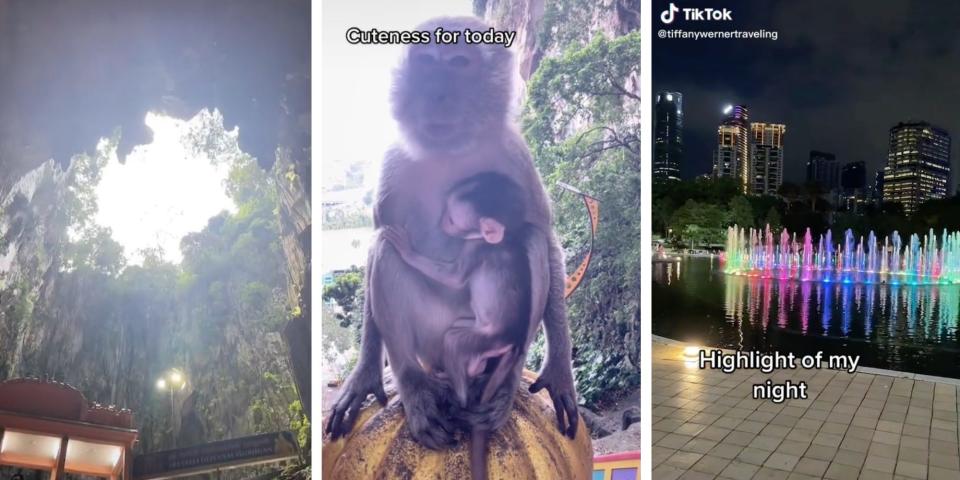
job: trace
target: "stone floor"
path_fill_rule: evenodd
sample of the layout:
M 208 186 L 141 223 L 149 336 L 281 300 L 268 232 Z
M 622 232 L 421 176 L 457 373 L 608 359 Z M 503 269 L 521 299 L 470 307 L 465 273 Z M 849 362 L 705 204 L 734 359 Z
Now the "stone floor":
M 693 479 L 872 479 L 960 479 L 960 460 L 957 383 L 860 372 L 852 374 L 830 370 L 810 371 L 800 369 L 763 374 L 756 370 L 738 371 L 730 374 L 688 366 L 684 360 L 682 346 L 655 339 L 653 349 L 652 431 L 654 480 Z M 770 378 L 780 383 L 786 380 L 806 380 L 809 394 L 807 400 L 788 400 L 781 404 L 751 398 L 752 385 Z

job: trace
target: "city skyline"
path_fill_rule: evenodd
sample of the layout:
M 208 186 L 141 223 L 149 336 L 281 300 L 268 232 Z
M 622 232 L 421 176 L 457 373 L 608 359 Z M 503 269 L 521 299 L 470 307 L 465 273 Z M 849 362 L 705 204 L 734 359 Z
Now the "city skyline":
M 733 178 L 740 182 L 743 192 L 746 193 L 746 181 L 749 171 L 750 148 L 749 125 L 749 109 L 742 105 L 729 105 L 724 110 L 724 117 L 717 128 L 716 150 L 714 152 L 712 174 L 715 178 L 722 178 L 726 177 Z
M 659 92 L 656 97 L 654 135 L 653 176 L 654 180 L 680 180 L 681 176 L 681 168 L 683 160 L 683 104 L 681 92 Z
M 752 138 L 750 160 L 751 164 L 750 175 L 748 180 L 750 193 L 756 195 L 776 195 L 783 180 L 783 166 L 785 157 L 784 150 L 784 138 L 786 131 L 786 125 L 777 123 L 753 122 L 751 126 L 751 134 Z
M 890 146 L 887 165 L 884 170 L 884 183 L 883 200 L 903 204 L 904 211 L 908 214 L 913 213 L 924 200 L 944 198 L 952 194 L 948 186 L 951 175 L 951 159 L 950 154 L 951 138 L 948 132 L 927 122 L 905 122 L 892 127 L 889 134 Z
M 748 107 L 744 105 L 729 105 L 724 110 L 724 117 L 717 128 L 717 145 L 713 155 L 713 164 L 711 174 L 714 178 L 730 177 L 739 182 L 742 193 L 756 195 L 775 195 L 783 181 L 784 139 L 786 128 L 785 124 L 750 121 Z
M 955 134 L 960 128 L 960 90 L 953 86 L 960 82 L 960 40 L 952 36 L 953 20 L 960 15 L 960 6 L 954 2 L 933 2 L 922 5 L 905 3 L 875 5 L 862 2 L 750 2 L 732 0 L 724 5 L 733 12 L 733 21 L 724 23 L 723 29 L 763 29 L 780 31 L 778 40 L 692 41 L 653 38 L 654 91 L 677 91 L 684 95 L 685 122 L 683 179 L 711 171 L 716 138 L 716 126 L 726 104 L 750 105 L 752 118 L 773 119 L 790 127 L 789 152 L 783 180 L 803 184 L 807 154 L 811 150 L 832 152 L 844 163 L 864 160 L 868 176 L 886 166 L 889 127 L 908 120 L 925 120 Z M 668 8 L 670 2 L 656 1 L 653 10 Z M 694 28 L 694 24 L 677 21 L 677 28 Z M 947 192 L 954 193 L 956 179 L 952 179 Z M 957 145 L 952 146 L 952 157 L 957 158 Z
M 759 178 L 745 179 L 759 168 L 755 158 L 760 150 L 766 160 L 771 156 L 770 149 L 756 148 L 774 146 L 776 150 L 772 157 L 780 164 L 771 175 L 778 179 L 777 185 L 787 182 L 796 184 L 817 183 L 827 190 L 841 191 L 841 170 L 853 165 L 859 165 L 865 172 L 871 170 L 865 160 L 848 160 L 838 159 L 835 154 L 815 149 L 809 150 L 809 155 L 799 176 L 787 178 L 784 151 L 783 140 L 786 124 L 750 121 L 749 109 L 746 105 L 728 104 L 723 109 L 723 116 L 716 127 L 716 136 L 709 169 L 703 172 L 689 172 L 689 167 L 678 162 L 683 180 L 708 175 L 714 177 L 732 177 L 738 179 L 747 194 L 774 194 L 776 189 L 761 187 Z M 954 195 L 960 188 L 954 189 L 957 180 L 953 174 L 953 158 L 950 132 L 922 119 L 909 119 L 899 121 L 887 130 L 888 133 L 905 125 L 918 125 L 930 127 L 946 137 L 946 151 L 941 154 L 945 158 L 946 178 L 945 184 L 936 184 L 936 195 L 927 198 L 945 198 Z M 890 151 L 882 164 L 870 172 L 874 175 L 883 175 L 888 168 Z M 655 113 L 654 121 L 659 129 L 661 123 L 659 108 Z M 656 133 L 654 163 L 658 161 L 658 151 L 656 147 L 659 137 Z M 670 94 L 682 98 L 683 92 L 671 90 Z M 681 137 L 685 134 L 681 123 L 679 132 L 674 134 Z M 766 178 L 772 173 L 765 173 L 764 184 L 770 183 Z M 660 96 L 669 92 L 664 91 L 657 94 L 658 104 Z M 766 142 L 765 138 L 776 138 L 774 142 Z M 655 165 L 654 176 L 658 180 L 657 169 Z M 829 171 L 822 171 L 828 167 Z

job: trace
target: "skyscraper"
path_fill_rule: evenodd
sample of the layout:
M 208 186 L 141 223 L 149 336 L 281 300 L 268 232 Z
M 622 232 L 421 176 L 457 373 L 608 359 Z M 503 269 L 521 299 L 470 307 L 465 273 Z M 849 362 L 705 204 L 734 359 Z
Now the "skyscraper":
M 683 117 L 682 94 L 678 92 L 663 92 L 657 93 L 655 109 L 655 135 L 653 165 L 653 181 L 680 180 L 680 170 L 683 158 Z
M 717 178 L 728 177 L 736 179 L 741 186 L 744 193 L 749 192 L 749 171 L 750 167 L 749 158 L 749 120 L 747 107 L 740 105 L 726 107 L 724 111 L 725 116 L 718 128 L 718 146 L 714 153 L 713 175 Z
M 840 166 L 834 154 L 814 150 L 809 152 L 809 157 L 806 168 L 806 182 L 812 184 L 816 184 L 828 192 L 839 189 L 840 171 Z
M 840 202 L 845 209 L 853 211 L 860 211 L 862 205 L 866 205 L 867 199 L 866 167 L 864 161 L 856 161 L 845 164 L 841 169 L 840 182 L 841 189 Z
M 757 195 L 775 195 L 783 181 L 783 163 L 784 159 L 783 140 L 785 132 L 785 125 L 779 124 L 757 122 L 750 125 L 752 142 L 751 148 L 748 192 Z
M 884 171 L 883 198 L 885 202 L 897 202 L 901 204 L 908 215 L 916 211 L 917 207 L 926 200 L 946 198 L 950 179 L 950 135 L 944 130 L 923 121 L 900 122 L 890 129 L 888 161 Z
M 884 177 L 884 173 L 882 168 L 875 173 L 873 184 L 871 186 L 871 201 L 874 205 L 878 206 L 882 205 L 883 199 Z
M 866 169 L 864 161 L 857 161 L 848 163 L 842 166 L 840 183 L 843 191 L 847 192 L 855 190 L 862 190 L 866 188 Z

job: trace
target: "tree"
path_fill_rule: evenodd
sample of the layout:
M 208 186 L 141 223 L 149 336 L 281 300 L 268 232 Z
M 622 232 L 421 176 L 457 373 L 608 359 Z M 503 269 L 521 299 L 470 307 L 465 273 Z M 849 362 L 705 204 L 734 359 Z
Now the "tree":
M 821 199 L 822 195 L 826 192 L 820 184 L 816 182 L 807 182 L 802 188 L 802 192 L 808 201 L 812 211 L 816 212 L 818 203 Z
M 594 246 L 593 261 L 581 287 L 567 302 L 574 345 L 574 368 L 580 399 L 589 405 L 639 382 L 640 282 L 640 200 L 640 121 L 641 107 L 638 89 L 640 46 L 639 31 L 610 40 L 599 34 L 584 46 L 572 41 L 559 56 L 544 59 L 526 86 L 528 96 L 522 118 L 522 127 L 536 166 L 555 200 L 556 229 L 571 265 L 575 265 L 583 256 L 590 241 L 589 224 L 581 198 L 554 187 L 559 180 L 571 184 L 599 199 L 601 220 Z M 538 356 L 535 350 L 531 356 L 534 369 Z
M 673 215 L 671 225 L 674 235 L 678 235 L 681 242 L 689 247 L 703 246 L 715 243 L 722 243 L 725 236 L 724 229 L 729 223 L 728 215 L 718 206 L 705 203 L 700 203 L 690 199 L 679 209 Z
M 363 272 L 359 267 L 354 267 L 349 271 L 341 274 L 336 277 L 333 284 L 326 287 L 323 292 L 323 298 L 333 301 L 340 309 L 335 315 L 341 326 L 345 328 L 352 326 L 359 329 L 362 322 L 360 315 L 362 311 L 363 281 Z
M 788 211 L 792 208 L 794 203 L 799 200 L 802 194 L 802 190 L 801 187 L 791 182 L 783 182 L 778 189 L 778 195 L 786 201 Z
M 16 227 L 13 234 L 3 229 L 0 242 L 16 244 L 18 280 L 0 287 L 0 379 L 12 375 L 56 378 L 78 387 L 91 400 L 128 407 L 137 412 L 141 448 L 148 451 L 171 447 L 187 394 L 191 399 L 191 411 L 206 427 L 206 440 L 257 434 L 260 428 L 285 428 L 293 418 L 288 408 L 295 398 L 279 329 L 291 309 L 283 293 L 287 286 L 276 207 L 276 184 L 251 158 L 239 150 L 236 136 L 224 131 L 216 117 L 197 119 L 204 125 L 187 138 L 206 153 L 209 161 L 224 162 L 231 170 L 225 188 L 237 206 L 236 213 L 224 212 L 210 219 L 204 229 L 182 238 L 183 262 L 172 265 L 156 249 L 147 254 L 142 265 L 126 265 L 121 246 L 112 238 L 110 230 L 96 224 L 96 187 L 104 160 L 115 154 L 117 138 L 100 141 L 94 154 L 77 155 L 66 172 L 51 162 L 39 171 L 33 195 L 19 195 L 8 205 L 0 205 L 0 230 L 9 224 Z M 169 401 L 159 401 L 153 383 L 162 370 L 176 365 L 189 377 L 189 388 L 174 409 Z M 20 343 L 25 335 L 38 340 Z
M 744 228 L 749 228 L 754 226 L 754 215 L 752 207 L 747 199 L 743 195 L 735 197 L 729 204 L 730 216 L 729 224 Z
M 777 232 L 782 229 L 782 224 L 781 217 L 777 209 L 772 205 L 766 214 L 765 223 L 772 231 Z

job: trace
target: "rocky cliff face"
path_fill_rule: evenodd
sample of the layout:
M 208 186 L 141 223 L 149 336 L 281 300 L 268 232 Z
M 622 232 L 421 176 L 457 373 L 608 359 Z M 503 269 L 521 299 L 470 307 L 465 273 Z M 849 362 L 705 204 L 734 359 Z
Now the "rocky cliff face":
M 50 376 L 76 384 L 93 400 L 137 408 L 139 425 L 167 438 L 180 429 L 181 418 L 200 418 L 223 429 L 205 428 L 207 438 L 263 427 L 281 414 L 266 406 L 283 402 L 282 413 L 295 395 L 262 378 L 268 374 L 280 377 L 279 385 L 288 385 L 292 365 L 299 388 L 309 406 L 310 72 L 310 0 L 291 0 L 268 4 L 258 0 L 165 4 L 119 0 L 92 0 L 81 5 L 67 2 L 41 6 L 29 0 L 0 1 L 0 379 L 25 375 Z M 57 207 L 69 193 L 70 157 L 119 127 L 122 132 L 117 149 L 121 158 L 152 136 L 142 120 L 149 110 L 187 119 L 203 108 L 219 108 L 230 127 L 237 125 L 244 132 L 238 141 L 266 172 L 274 173 L 281 190 L 272 207 L 278 211 L 274 232 L 280 264 L 285 270 L 277 295 L 288 309 L 269 327 L 252 322 L 204 323 L 209 317 L 233 315 L 241 321 L 259 313 L 225 309 L 213 313 L 192 307 L 199 303 L 257 297 L 258 288 L 227 282 L 206 284 L 203 298 L 169 300 L 152 295 L 159 288 L 181 292 L 191 286 L 189 275 L 160 268 L 132 269 L 120 282 L 117 271 L 73 271 L 65 256 L 70 248 L 67 227 L 74 213 Z M 283 390 L 274 401 L 242 392 L 215 377 L 194 376 L 208 392 L 187 391 L 164 404 L 153 387 L 159 364 L 184 365 L 249 379 L 258 388 Z M 196 322 L 218 333 L 192 346 L 211 351 L 191 354 L 185 346 Z M 118 311 L 104 307 L 118 297 L 143 308 Z M 283 344 L 283 322 L 294 317 L 288 338 L 299 340 L 298 346 Z M 172 421 L 150 427 L 148 417 L 173 416 Z M 155 288 L 105 288 L 105 284 L 141 285 Z M 144 448 L 159 445 L 145 437 Z M 274 285 L 263 287 L 272 294 Z
M 558 1 L 536 0 L 475 0 L 475 13 L 483 17 L 498 29 L 518 31 L 515 46 L 521 77 L 527 81 L 545 56 L 555 56 L 573 44 L 583 45 L 589 42 L 595 35 L 602 34 L 610 38 L 620 36 L 640 28 L 640 0 L 564 0 Z
M 49 295 L 50 290 L 55 285 L 57 246 L 62 239 L 57 238 L 52 226 L 57 220 L 55 206 L 63 189 L 65 175 L 58 165 L 51 161 L 42 164 L 24 176 L 17 179 L 5 178 L 3 184 L 10 185 L 0 201 L 0 299 L 0 379 L 22 375 L 24 348 L 47 334 L 45 326 L 35 320 L 33 314 L 38 300 Z
M 311 402 L 311 325 L 312 315 L 311 292 L 311 250 L 312 228 L 311 191 L 312 164 L 311 159 L 311 96 L 309 68 L 297 75 L 288 75 L 282 99 L 283 120 L 280 131 L 280 144 L 273 169 L 277 191 L 280 238 L 287 269 L 287 301 L 293 308 L 289 319 L 283 329 L 283 334 L 289 356 L 289 363 L 304 411 L 309 419 Z
M 143 266 L 128 265 L 124 269 L 107 260 L 112 242 L 109 237 L 93 240 L 76 238 L 75 221 L 82 209 L 83 179 L 76 159 L 66 170 L 50 160 L 18 179 L 0 178 L 0 184 L 10 185 L 0 201 L 0 378 L 31 377 L 56 379 L 77 387 L 90 401 L 134 409 L 136 427 L 141 430 L 141 452 L 289 428 L 297 413 L 287 409 L 297 397 L 290 368 L 289 351 L 282 336 L 283 324 L 292 316 L 304 319 L 300 297 L 308 288 L 310 210 L 300 178 L 285 174 L 303 167 L 302 155 L 297 164 L 283 156 L 271 177 L 254 163 L 247 165 L 254 184 L 268 193 L 248 200 L 237 213 L 215 216 L 204 230 L 186 237 L 183 265 L 146 260 Z M 189 381 L 181 391 L 157 390 L 157 379 L 170 367 L 182 368 Z M 306 372 L 309 379 L 309 334 L 297 338 L 306 341 Z M 78 260 L 81 248 L 90 250 L 83 261 Z M 282 178 L 288 183 L 270 189 Z M 295 357 L 302 362 L 302 346 Z

